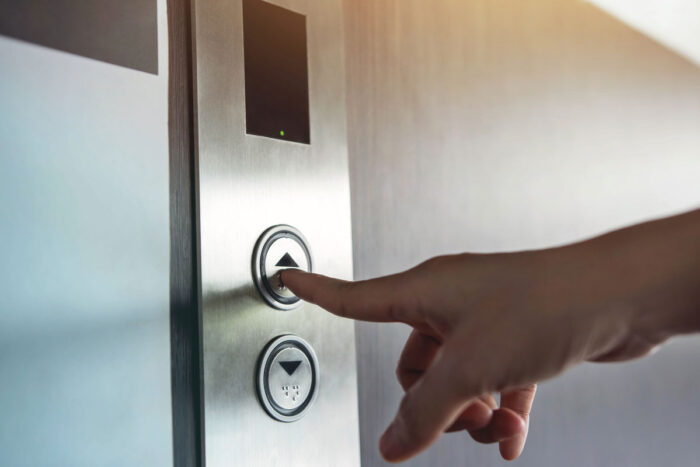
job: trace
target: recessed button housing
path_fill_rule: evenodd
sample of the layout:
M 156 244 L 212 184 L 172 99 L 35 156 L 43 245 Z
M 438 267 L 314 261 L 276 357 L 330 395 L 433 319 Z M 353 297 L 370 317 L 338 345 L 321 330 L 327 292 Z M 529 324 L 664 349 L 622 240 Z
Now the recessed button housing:
M 288 310 L 298 307 L 301 303 L 300 299 L 281 283 L 280 272 L 285 269 L 295 268 L 310 272 L 312 271 L 312 260 L 310 251 L 302 234 L 296 229 L 288 225 L 277 225 L 266 230 L 257 241 L 253 256 L 253 277 L 258 290 L 263 298 L 270 306 L 282 310 Z
M 283 422 L 291 422 L 302 418 L 312 404 L 318 394 L 319 369 L 315 353 L 309 344 L 299 337 L 292 335 L 284 335 L 273 340 L 264 349 L 259 360 L 257 372 L 257 382 L 258 396 L 264 408 L 271 417 Z

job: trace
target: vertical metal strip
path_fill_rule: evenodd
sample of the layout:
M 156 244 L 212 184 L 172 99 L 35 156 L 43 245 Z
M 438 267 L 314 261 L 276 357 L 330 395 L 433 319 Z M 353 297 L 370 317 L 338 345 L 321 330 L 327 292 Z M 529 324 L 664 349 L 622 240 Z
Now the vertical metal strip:
M 197 175 L 194 128 L 195 120 L 193 93 L 194 89 L 192 31 L 192 6 L 190 0 L 168 0 L 169 76 L 170 211 L 170 280 L 172 406 L 174 467 L 196 467 L 204 465 L 202 393 L 201 386 L 201 324 L 199 278 Z

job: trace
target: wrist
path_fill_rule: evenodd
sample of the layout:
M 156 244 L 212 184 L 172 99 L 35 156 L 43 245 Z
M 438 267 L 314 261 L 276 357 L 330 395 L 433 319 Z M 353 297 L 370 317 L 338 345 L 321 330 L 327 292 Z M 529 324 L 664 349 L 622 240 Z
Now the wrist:
M 630 333 L 642 340 L 658 344 L 675 335 L 700 332 L 700 249 L 697 244 L 700 237 L 700 210 L 688 214 L 643 224 L 611 233 L 582 243 L 580 248 L 589 255 L 588 264 L 595 265 L 593 273 L 594 295 L 599 295 L 599 303 L 611 304 L 627 317 Z

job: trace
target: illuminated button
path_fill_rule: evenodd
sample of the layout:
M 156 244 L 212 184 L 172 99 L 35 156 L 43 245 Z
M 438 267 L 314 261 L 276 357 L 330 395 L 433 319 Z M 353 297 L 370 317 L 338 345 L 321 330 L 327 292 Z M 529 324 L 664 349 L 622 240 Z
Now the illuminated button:
M 258 396 L 264 408 L 269 415 L 279 421 L 290 422 L 300 419 L 307 411 L 315 399 L 318 391 L 318 379 L 319 371 L 316 356 L 310 345 L 301 338 L 291 335 L 285 335 L 275 339 L 266 346 L 259 360 L 257 380 Z
M 301 302 L 281 281 L 280 272 L 285 269 L 297 268 L 311 273 L 312 267 L 311 255 L 303 235 L 296 229 L 287 225 L 280 225 L 271 228 L 264 232 L 258 240 L 253 256 L 253 275 L 258 290 L 265 301 L 274 308 L 285 310 L 293 309 L 299 306 Z

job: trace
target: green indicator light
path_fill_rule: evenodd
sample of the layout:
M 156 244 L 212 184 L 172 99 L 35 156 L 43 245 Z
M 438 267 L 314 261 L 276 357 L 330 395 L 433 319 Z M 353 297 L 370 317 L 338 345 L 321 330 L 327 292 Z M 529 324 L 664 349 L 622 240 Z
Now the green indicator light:
M 281 131 L 280 132 L 280 136 L 285 136 L 285 132 L 283 130 Z

